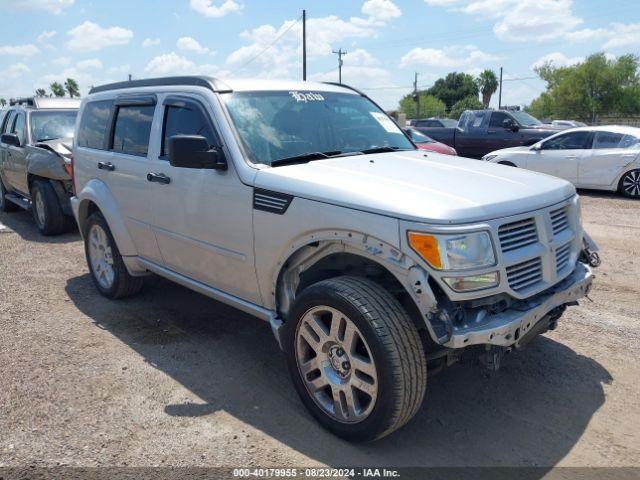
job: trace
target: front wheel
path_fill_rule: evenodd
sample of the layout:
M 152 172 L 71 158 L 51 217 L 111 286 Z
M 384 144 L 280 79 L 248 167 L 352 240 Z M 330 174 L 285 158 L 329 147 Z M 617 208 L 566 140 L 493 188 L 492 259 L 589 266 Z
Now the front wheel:
M 47 180 L 37 180 L 33 182 L 31 190 L 32 210 L 34 219 L 40 233 L 45 236 L 56 235 L 63 233 L 67 225 L 65 216 L 54 189 L 52 185 Z
M 389 434 L 409 421 L 421 406 L 426 386 L 426 361 L 418 331 L 406 312 L 394 297 L 379 285 L 365 278 L 345 276 L 319 282 L 305 289 L 296 300 L 284 330 L 284 347 L 290 373 L 297 391 L 308 410 L 323 426 L 342 438 L 355 441 L 372 441 Z
M 628 172 L 623 175 L 620 181 L 619 186 L 619 191 L 622 195 L 633 198 L 640 198 L 640 169 L 636 169 Z

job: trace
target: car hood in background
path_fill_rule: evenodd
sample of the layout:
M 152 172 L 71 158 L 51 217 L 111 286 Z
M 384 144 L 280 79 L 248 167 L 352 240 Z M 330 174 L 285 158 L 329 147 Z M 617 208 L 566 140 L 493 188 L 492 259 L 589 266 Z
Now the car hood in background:
M 575 194 L 575 189 L 569 182 L 550 176 L 487 162 L 431 153 L 427 157 L 420 150 L 402 152 L 361 155 L 314 161 L 304 164 L 267 168 L 259 171 L 255 179 L 255 187 L 291 194 L 295 196 L 412 221 L 442 224 L 476 222 L 534 210 L 560 202 Z

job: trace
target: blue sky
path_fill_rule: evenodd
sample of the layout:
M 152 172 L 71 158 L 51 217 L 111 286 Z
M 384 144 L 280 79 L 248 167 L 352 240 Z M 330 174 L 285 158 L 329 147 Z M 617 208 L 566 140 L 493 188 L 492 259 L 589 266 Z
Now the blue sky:
M 414 72 L 418 72 L 420 88 L 430 87 L 434 80 L 452 70 L 476 74 L 483 69 L 504 67 L 504 104 L 527 104 L 540 93 L 545 85 L 535 77 L 532 66 L 548 59 L 558 65 L 573 64 L 593 52 L 602 51 L 611 56 L 640 52 L 640 10 L 637 0 L 368 0 L 253 1 L 249 0 L 0 0 L 3 16 L 0 37 L 0 96 L 7 98 L 27 94 L 56 80 L 61 81 L 70 76 L 78 80 L 84 94 L 91 85 L 126 79 L 129 73 L 135 78 L 179 74 L 202 73 L 222 77 L 301 78 L 301 10 L 308 9 L 308 78 L 337 81 L 337 57 L 330 52 L 339 48 L 345 49 L 343 81 L 366 91 L 386 108 L 395 108 L 399 99 L 411 89 Z

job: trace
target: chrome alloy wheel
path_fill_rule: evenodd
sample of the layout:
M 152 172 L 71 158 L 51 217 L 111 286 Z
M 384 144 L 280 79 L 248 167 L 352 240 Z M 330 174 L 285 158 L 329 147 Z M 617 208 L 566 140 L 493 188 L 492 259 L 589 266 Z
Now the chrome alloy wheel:
M 365 419 L 373 411 L 378 391 L 378 376 L 370 349 L 361 333 L 353 321 L 336 309 L 326 306 L 318 306 L 306 311 L 296 330 L 296 360 L 300 374 L 309 393 L 319 407 L 332 418 L 342 423 L 356 423 Z
M 99 225 L 95 224 L 90 227 L 88 238 L 88 247 L 91 264 L 94 275 L 101 287 L 108 289 L 112 287 L 115 277 L 115 271 L 113 265 L 113 260 L 112 251 L 106 231 Z
M 36 189 L 35 193 L 34 204 L 36 213 L 36 217 L 38 224 L 43 229 L 45 225 L 45 207 L 42 193 L 40 189 Z
M 640 196 L 640 170 L 632 170 L 625 175 L 622 181 L 622 188 L 624 192 L 629 196 L 636 197 Z

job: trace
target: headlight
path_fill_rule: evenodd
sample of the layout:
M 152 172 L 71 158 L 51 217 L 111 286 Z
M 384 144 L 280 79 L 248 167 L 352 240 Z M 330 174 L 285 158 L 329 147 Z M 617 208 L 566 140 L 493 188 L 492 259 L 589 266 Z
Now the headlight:
M 465 270 L 495 265 L 494 251 L 490 235 L 486 232 L 479 232 L 455 234 L 429 234 L 417 232 L 408 232 L 409 245 L 432 267 L 439 270 Z
M 494 155 L 486 155 L 483 157 L 482 158 L 483 161 L 490 161 L 498 156 L 497 154 L 492 154 Z

